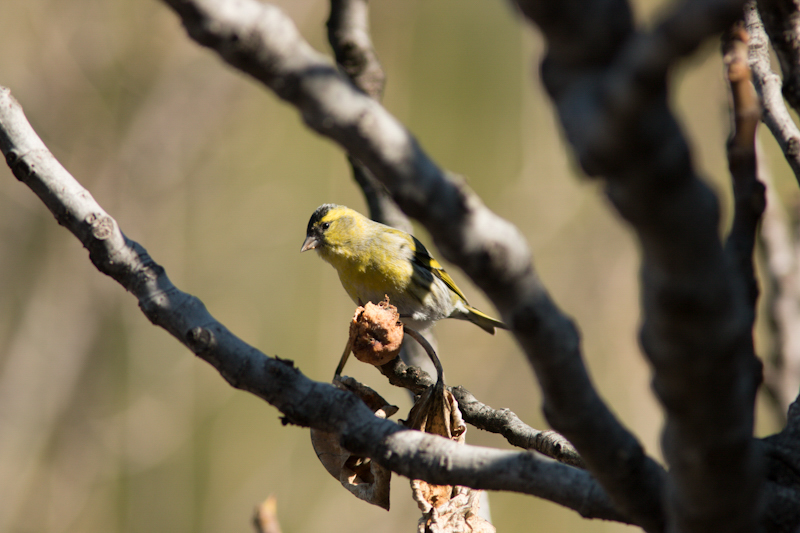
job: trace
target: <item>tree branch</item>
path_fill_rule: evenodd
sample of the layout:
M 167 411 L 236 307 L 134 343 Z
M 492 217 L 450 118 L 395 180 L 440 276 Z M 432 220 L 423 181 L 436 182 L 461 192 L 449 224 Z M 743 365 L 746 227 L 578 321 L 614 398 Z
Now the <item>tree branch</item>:
M 760 251 L 763 258 L 765 283 L 769 286 L 766 314 L 772 335 L 770 353 L 765 362 L 764 378 L 766 389 L 774 401 L 779 417 L 785 418 L 791 404 L 797 397 L 800 390 L 800 302 L 800 262 L 797 253 L 798 243 L 791 223 L 772 182 L 770 173 L 766 167 L 763 158 L 759 158 L 759 176 L 767 185 L 767 202 L 759 235 Z
M 542 497 L 578 511 L 583 516 L 632 523 L 617 512 L 605 492 L 587 471 L 552 461 L 540 459 L 534 454 L 522 452 L 509 452 L 461 445 L 442 439 L 442 450 L 433 450 L 422 432 L 409 432 L 393 434 L 388 437 L 386 447 L 392 449 L 382 459 L 396 472 L 411 478 L 420 478 L 415 472 L 421 470 L 426 472 L 425 480 L 436 484 L 457 484 L 488 490 L 508 490 L 517 483 L 524 487 L 534 481 L 527 476 L 537 477 L 536 484 L 542 491 Z M 449 475 L 441 475 L 441 462 L 445 457 L 449 467 Z M 559 481 L 549 487 L 545 479 Z M 463 452 L 469 449 L 476 451 L 468 455 Z M 505 488 L 500 488 L 498 482 L 502 482 Z M 345 445 L 350 448 L 349 442 L 344 440 Z M 453 483 L 454 478 L 462 481 Z M 422 461 L 421 468 L 417 466 Z
M 748 63 L 748 36 L 743 22 L 739 22 L 723 35 L 722 52 L 732 99 L 732 132 L 726 147 L 734 194 L 734 216 L 733 223 L 725 244 L 725 250 L 738 270 L 746 287 L 748 305 L 751 310 L 750 328 L 755 321 L 755 309 L 759 293 L 759 289 L 754 270 L 753 257 L 758 227 L 765 208 L 765 187 L 757 178 L 755 135 L 761 116 L 759 99 L 752 82 L 751 72 Z
M 783 76 L 783 95 L 789 103 L 796 111 L 800 112 L 800 14 L 796 0 L 758 0 L 758 10 L 779 62 Z
M 585 468 L 585 463 L 572 445 L 563 436 L 553 431 L 542 431 L 535 429 L 521 421 L 517 415 L 508 409 L 495 409 L 479 401 L 465 387 L 448 387 L 457 401 L 464 420 L 479 429 L 503 435 L 509 443 L 515 446 L 539 452 L 560 462 L 580 468 Z M 391 384 L 409 389 L 417 395 L 436 382 L 430 375 L 416 367 L 410 367 L 397 358 L 378 368 L 388 378 Z
M 751 0 L 746 3 L 744 8 L 746 27 L 749 37 L 749 62 L 753 75 L 753 82 L 760 97 L 763 110 L 763 120 L 778 143 L 799 184 L 800 182 L 800 132 L 791 117 L 785 105 L 781 92 L 781 81 L 778 75 L 772 71 L 770 65 L 769 42 L 756 6 L 756 0 Z
M 480 402 L 467 390 L 459 386 L 451 389 L 459 404 L 460 409 L 466 421 L 480 429 L 503 435 L 510 444 L 526 449 L 535 450 L 560 462 L 580 468 L 585 469 L 585 463 L 573 446 L 561 435 L 554 431 L 541 431 L 533 428 L 520 420 L 518 416 L 509 409 L 495 409 Z
M 712 0 L 683 3 L 650 33 L 635 33 L 628 4 L 622 0 L 586 2 L 517 1 L 523 11 L 541 28 L 548 40 L 548 52 L 542 66 L 542 78 L 557 107 L 567 135 L 586 173 L 605 176 L 607 194 L 616 208 L 635 230 L 643 253 L 642 278 L 644 320 L 641 333 L 642 345 L 654 369 L 654 389 L 666 410 L 667 420 L 663 438 L 665 456 L 671 465 L 667 498 L 671 531 L 755 531 L 758 527 L 760 487 L 763 481 L 762 461 L 752 438 L 754 397 L 761 369 L 753 353 L 749 326 L 752 313 L 741 279 L 726 259 L 718 234 L 718 206 L 715 196 L 696 174 L 685 138 L 668 106 L 666 81 L 670 66 L 696 48 L 705 38 L 728 27 L 740 13 L 741 1 Z
M 153 260 L 142 246 L 126 237 L 116 223 L 56 160 L 33 130 L 7 88 L 0 88 L 0 148 L 15 176 L 35 192 L 62 225 L 71 231 L 89 251 L 91 261 L 100 271 L 114 279 L 137 298 L 144 314 L 156 325 L 160 326 L 215 368 L 233 387 L 250 392 L 272 404 L 285 415 L 284 422 L 338 433 L 349 450 L 369 456 L 397 473 L 435 483 L 463 485 L 481 489 L 510 490 L 540 496 L 580 512 L 583 516 L 630 522 L 611 503 L 603 491 L 587 472 L 540 458 L 527 452 L 509 452 L 456 444 L 444 439 L 417 431 L 407 430 L 390 421 L 376 417 L 355 395 L 337 389 L 329 384 L 310 381 L 287 360 L 269 357 L 243 342 L 212 317 L 200 300 L 177 289 L 168 278 L 164 269 Z
M 331 0 L 331 10 L 327 24 L 329 41 L 333 49 L 337 63 L 344 72 L 360 90 L 377 101 L 381 100 L 385 84 L 386 77 L 375 50 L 369 32 L 369 19 L 368 0 Z
M 386 76 L 373 45 L 369 32 L 369 17 L 368 0 L 331 0 L 331 10 L 327 24 L 329 41 L 334 52 L 337 64 L 357 88 L 375 100 L 380 102 L 384 89 Z M 412 229 L 410 222 L 398 207 L 383 184 L 377 181 L 367 168 L 352 156 L 348 156 L 348 160 L 351 165 L 354 178 L 362 190 L 368 205 L 371 219 L 395 227 L 410 233 Z

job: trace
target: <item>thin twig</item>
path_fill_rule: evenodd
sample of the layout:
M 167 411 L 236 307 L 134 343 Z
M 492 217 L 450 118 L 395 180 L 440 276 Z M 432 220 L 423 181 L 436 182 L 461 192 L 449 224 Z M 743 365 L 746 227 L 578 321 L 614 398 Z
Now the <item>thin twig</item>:
M 744 9 L 746 28 L 749 35 L 749 62 L 753 75 L 753 82 L 760 97 L 763 110 L 763 120 L 778 143 L 799 184 L 800 182 L 800 131 L 794 122 L 786 107 L 781 90 L 782 84 L 779 76 L 771 70 L 770 64 L 769 41 L 756 6 L 756 0 L 749 0 L 746 4 Z
M 253 523 L 256 533 L 282 533 L 281 527 L 277 517 L 277 500 L 274 495 L 270 495 L 266 500 L 256 507 L 253 518 Z
M 800 112 L 800 44 L 800 14 L 796 0 L 758 0 L 758 9 L 778 59 L 783 77 L 783 95 L 796 112 Z
M 585 469 L 585 463 L 573 446 L 560 434 L 551 430 L 538 430 L 522 422 L 517 415 L 508 409 L 495 409 L 479 401 L 466 389 L 460 386 L 448 387 L 457 401 L 464 420 L 478 429 L 500 434 L 513 446 L 536 451 L 563 463 Z M 391 384 L 406 388 L 417 395 L 435 383 L 431 376 L 417 367 L 408 366 L 397 358 L 377 368 L 388 378 Z
M 586 469 L 585 463 L 571 443 L 558 432 L 551 430 L 537 430 L 526 424 L 513 412 L 509 409 L 495 409 L 480 402 L 467 390 L 461 386 L 457 386 L 450 389 L 457 401 L 465 421 L 480 429 L 503 435 L 510 444 L 523 448 L 536 451 L 563 463 L 580 468 Z

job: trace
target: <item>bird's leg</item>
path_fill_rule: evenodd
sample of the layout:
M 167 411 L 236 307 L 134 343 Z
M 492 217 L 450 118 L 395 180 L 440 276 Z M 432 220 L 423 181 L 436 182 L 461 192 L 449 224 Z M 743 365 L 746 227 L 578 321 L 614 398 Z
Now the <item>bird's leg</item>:
M 349 335 L 347 344 L 343 353 L 340 359 L 340 361 L 337 367 L 334 375 L 334 379 L 341 376 L 341 373 L 345 364 L 349 357 L 352 350 L 354 339 L 352 335 Z
M 443 382 L 443 368 L 435 351 L 429 342 L 420 334 L 414 330 L 404 325 L 404 332 L 409 335 L 423 347 L 428 354 L 437 371 L 437 380 Z

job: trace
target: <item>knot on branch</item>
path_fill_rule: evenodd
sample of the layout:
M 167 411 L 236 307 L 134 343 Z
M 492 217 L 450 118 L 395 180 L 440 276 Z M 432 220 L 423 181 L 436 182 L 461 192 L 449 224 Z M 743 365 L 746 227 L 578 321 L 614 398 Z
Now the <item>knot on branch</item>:
M 796 137 L 791 137 L 788 141 L 786 151 L 787 156 L 794 157 L 800 155 L 800 140 Z
M 14 148 L 10 148 L 6 153 L 6 161 L 14 176 L 20 181 L 24 183 L 35 174 L 35 164 L 26 160 L 26 156 L 31 152 L 23 153 Z
M 185 338 L 187 346 L 197 355 L 199 355 L 213 348 L 216 344 L 216 338 L 210 330 L 202 327 L 195 327 L 188 331 Z
M 17 150 L 12 148 L 13 149 L 8 150 L 6 154 L 6 161 L 9 167 L 13 167 L 15 163 L 19 160 L 20 156 Z
M 95 213 L 91 213 L 85 218 L 85 222 L 91 227 L 93 237 L 98 240 L 106 240 L 112 236 L 114 228 L 114 220 L 110 217 L 106 215 L 99 216 Z

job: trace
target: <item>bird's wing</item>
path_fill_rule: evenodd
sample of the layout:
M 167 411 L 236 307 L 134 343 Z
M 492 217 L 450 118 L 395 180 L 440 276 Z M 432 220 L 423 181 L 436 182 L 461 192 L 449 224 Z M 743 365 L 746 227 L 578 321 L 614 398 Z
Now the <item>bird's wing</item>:
M 414 254 L 412 258 L 412 262 L 429 271 L 446 284 L 448 288 L 456 294 L 468 305 L 466 298 L 450 276 L 444 269 L 439 262 L 430 255 L 425 247 L 419 240 L 412 236 L 414 244 Z

